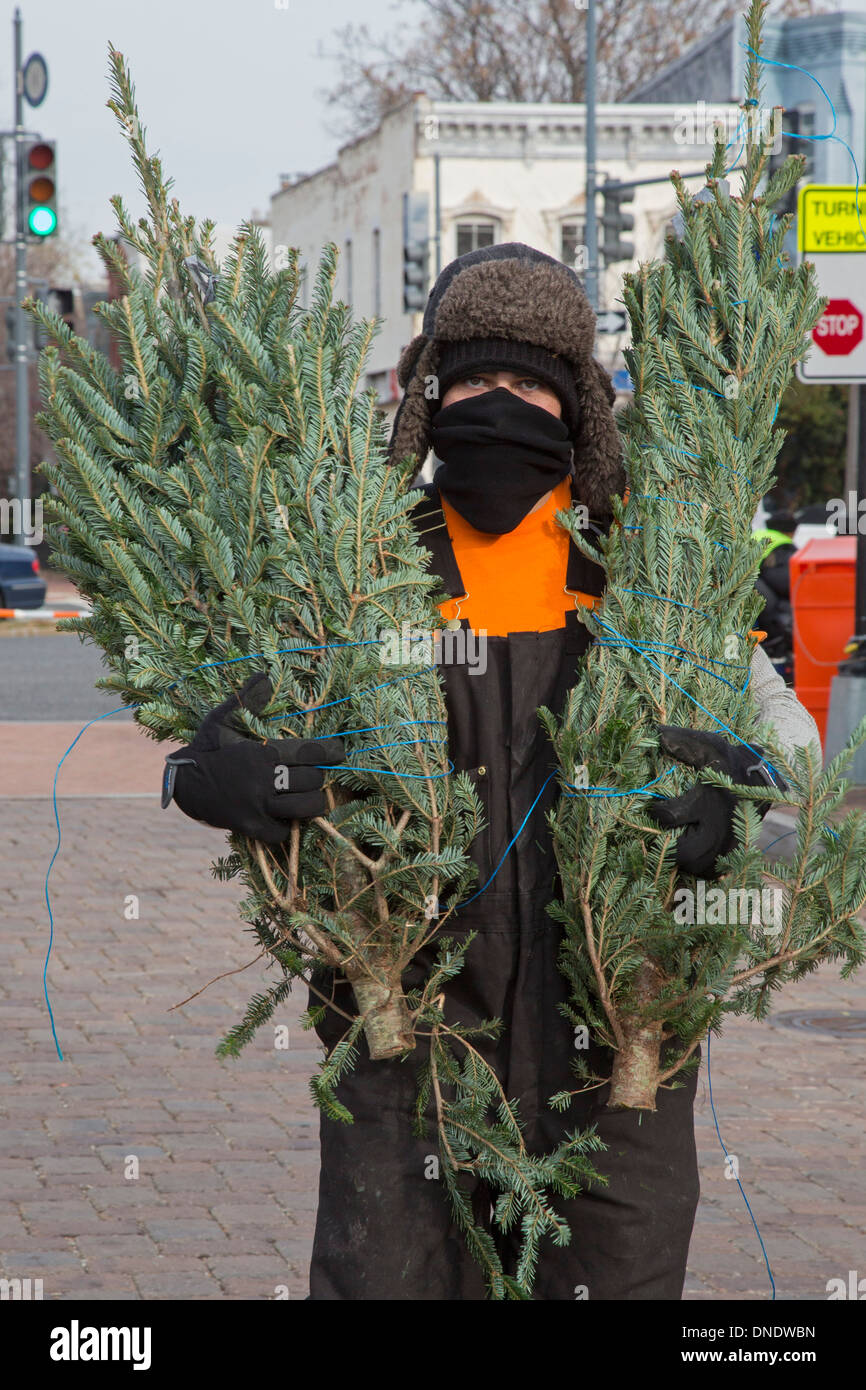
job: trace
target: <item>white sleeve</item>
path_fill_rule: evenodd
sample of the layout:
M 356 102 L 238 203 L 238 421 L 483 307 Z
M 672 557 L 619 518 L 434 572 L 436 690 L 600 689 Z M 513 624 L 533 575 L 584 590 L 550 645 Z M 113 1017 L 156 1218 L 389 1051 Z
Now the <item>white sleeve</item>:
M 758 645 L 753 652 L 750 687 L 761 720 L 773 726 L 780 745 L 788 757 L 793 758 L 793 749 L 812 743 L 817 744 L 819 760 L 821 756 L 819 731 L 813 718 L 775 669 L 764 651 Z

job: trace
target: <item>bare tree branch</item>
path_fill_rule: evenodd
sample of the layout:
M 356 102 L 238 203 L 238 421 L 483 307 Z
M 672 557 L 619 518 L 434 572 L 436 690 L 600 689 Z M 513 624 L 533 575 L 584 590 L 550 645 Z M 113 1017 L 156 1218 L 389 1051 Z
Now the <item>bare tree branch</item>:
M 373 128 L 385 114 L 419 90 L 434 99 L 472 101 L 582 102 L 585 94 L 585 12 L 569 0 L 394 0 L 398 18 L 389 37 L 373 35 L 366 25 L 348 25 L 335 33 L 336 49 L 328 55 L 339 63 L 340 79 L 324 94 L 337 119 L 334 131 L 350 139 Z M 608 0 L 599 8 L 597 42 L 598 94 L 601 101 L 617 101 L 703 37 L 740 12 L 743 0 L 709 0 L 697 7 L 692 0 Z M 829 0 L 782 0 L 771 8 L 774 15 L 798 16 L 832 9 Z

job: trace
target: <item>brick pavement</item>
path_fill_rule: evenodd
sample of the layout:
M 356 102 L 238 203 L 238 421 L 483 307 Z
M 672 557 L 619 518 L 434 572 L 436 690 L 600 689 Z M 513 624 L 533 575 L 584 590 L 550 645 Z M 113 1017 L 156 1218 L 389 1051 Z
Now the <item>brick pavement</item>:
M 65 1062 L 56 1059 L 40 984 L 48 927 L 41 885 L 56 838 L 48 799 L 0 799 L 1 1005 L 0 1095 L 8 1115 L 0 1140 L 0 1242 L 4 1275 L 43 1279 L 45 1298 L 128 1299 L 272 1298 L 283 1284 L 292 1298 L 304 1297 L 316 1202 L 318 1121 L 306 1085 L 318 1055 L 316 1041 L 296 1023 L 304 1001 L 298 992 L 274 1019 L 289 1026 L 290 1049 L 275 1051 L 272 1031 L 264 1030 L 238 1061 L 219 1062 L 213 1045 L 269 977 L 259 964 L 221 980 L 181 1009 L 168 1009 L 214 976 L 245 965 L 256 953 L 233 912 L 242 889 L 210 878 L 209 863 L 222 848 L 222 837 L 141 796 L 61 800 L 63 848 L 52 874 L 55 941 L 49 974 L 50 995 Z M 713 1092 L 726 1145 L 739 1159 L 741 1176 L 767 1246 L 781 1299 L 822 1299 L 827 1279 L 866 1271 L 866 1173 L 862 1165 L 864 1089 L 862 1045 L 736 1019 L 713 1045 Z M 769 1286 L 760 1249 L 736 1183 L 725 1178 L 723 1157 L 713 1125 L 704 1066 L 699 1084 L 697 1126 L 703 1193 L 690 1258 L 686 1298 L 766 1300 Z M 779 996 L 780 1008 L 866 1008 L 864 978 L 842 984 L 829 966 Z M 130 893 L 139 898 L 139 919 L 126 921 L 123 909 Z M 139 1177 L 126 1177 L 130 1155 L 138 1159 Z

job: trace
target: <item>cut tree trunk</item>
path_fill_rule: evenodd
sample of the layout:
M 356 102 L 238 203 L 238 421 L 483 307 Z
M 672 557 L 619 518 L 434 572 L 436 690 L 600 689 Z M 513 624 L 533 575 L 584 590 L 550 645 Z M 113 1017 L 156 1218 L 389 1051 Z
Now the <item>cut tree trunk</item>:
M 359 1013 L 365 1016 L 364 1031 L 372 1060 L 384 1060 L 396 1057 L 415 1046 L 411 1020 L 403 991 L 396 944 L 392 952 L 387 943 L 388 927 L 379 918 L 378 943 L 370 939 L 375 935 L 375 918 L 380 907 L 369 900 L 374 893 L 368 872 L 354 855 L 344 848 L 331 846 L 336 861 L 335 874 L 340 896 L 360 902 L 365 895 L 368 899 L 367 912 L 357 907 L 344 912 L 352 924 L 357 950 L 341 969 L 353 988 Z M 349 798 L 344 789 L 335 789 L 334 798 L 338 805 Z
M 655 1111 L 661 1066 L 662 1021 L 640 1022 L 646 1008 L 657 997 L 658 983 L 658 970 L 652 963 L 646 959 L 638 969 L 635 979 L 636 1014 L 623 1020 L 624 1043 L 615 1053 L 607 1109 L 637 1109 Z
M 398 981 L 392 988 L 368 977 L 351 980 L 359 1012 L 366 1015 L 364 1029 L 372 1060 L 383 1060 L 395 1057 L 415 1047 L 415 1042 L 405 997 Z

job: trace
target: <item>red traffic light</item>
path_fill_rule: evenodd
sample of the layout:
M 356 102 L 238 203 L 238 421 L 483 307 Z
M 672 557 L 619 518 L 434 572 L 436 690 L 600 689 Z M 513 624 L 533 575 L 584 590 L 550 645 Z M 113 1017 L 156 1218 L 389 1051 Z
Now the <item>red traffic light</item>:
M 43 170 L 49 168 L 54 161 L 54 149 L 52 145 L 45 143 L 37 143 L 30 147 L 28 154 L 28 165 L 35 170 Z

